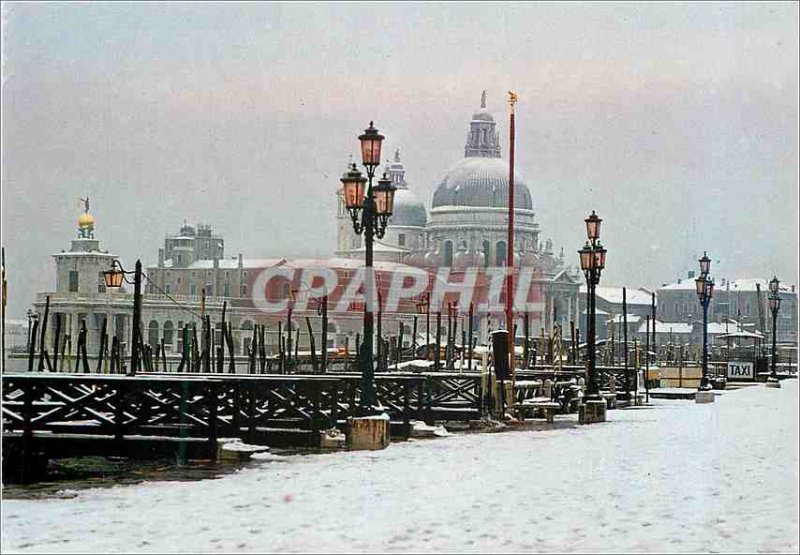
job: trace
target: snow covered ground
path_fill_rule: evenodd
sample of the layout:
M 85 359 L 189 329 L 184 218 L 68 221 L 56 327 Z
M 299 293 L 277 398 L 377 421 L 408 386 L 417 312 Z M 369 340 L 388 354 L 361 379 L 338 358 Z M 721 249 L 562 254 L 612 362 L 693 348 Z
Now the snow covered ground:
M 219 479 L 194 482 L 157 482 L 82 491 L 73 499 L 8 500 L 3 503 L 3 552 L 254 552 L 258 551 L 319 552 L 570 552 L 798 552 L 798 382 L 787 379 L 780 390 L 756 387 L 723 393 L 714 404 L 698 405 L 690 401 L 653 401 L 653 408 L 609 411 L 606 424 L 490 434 L 470 434 L 392 444 L 387 450 L 279 458 L 271 455 L 257 465 Z

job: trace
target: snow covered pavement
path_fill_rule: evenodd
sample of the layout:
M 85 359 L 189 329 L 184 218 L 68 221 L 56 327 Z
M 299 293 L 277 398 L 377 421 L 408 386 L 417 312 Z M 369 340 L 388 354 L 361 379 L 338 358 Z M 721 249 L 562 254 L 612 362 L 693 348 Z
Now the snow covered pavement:
M 194 482 L 157 482 L 80 491 L 73 499 L 4 500 L 2 538 L 3 552 L 299 552 L 520 552 L 798 552 L 798 382 L 787 379 L 780 390 L 756 387 L 726 392 L 708 406 L 686 401 L 653 401 L 654 408 L 609 411 L 607 424 L 489 434 L 470 434 L 393 444 L 383 451 L 274 458 L 219 479 Z

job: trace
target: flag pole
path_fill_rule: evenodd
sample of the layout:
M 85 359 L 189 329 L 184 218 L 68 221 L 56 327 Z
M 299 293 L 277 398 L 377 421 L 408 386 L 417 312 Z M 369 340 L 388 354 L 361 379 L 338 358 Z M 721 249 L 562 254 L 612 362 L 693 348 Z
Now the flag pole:
M 515 104 L 517 100 L 517 96 L 514 92 L 508 91 L 510 108 L 509 147 L 509 187 L 508 210 L 508 232 L 506 265 L 507 269 L 506 306 L 506 324 L 509 335 L 509 349 L 510 355 L 509 368 L 513 390 L 515 386 L 515 337 L 513 305 L 514 299 L 513 275 L 514 263 L 514 177 L 515 133 Z

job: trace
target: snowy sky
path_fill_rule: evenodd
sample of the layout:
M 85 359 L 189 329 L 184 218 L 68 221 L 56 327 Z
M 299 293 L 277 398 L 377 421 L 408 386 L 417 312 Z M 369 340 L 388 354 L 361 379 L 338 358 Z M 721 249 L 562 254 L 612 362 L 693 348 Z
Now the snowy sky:
M 226 237 L 228 256 L 328 256 L 335 249 L 335 191 L 348 156 L 357 152 L 357 136 L 372 118 L 387 138 L 386 148 L 402 150 L 409 183 L 427 203 L 446 169 L 462 157 L 469 119 L 485 88 L 507 153 L 506 90 L 517 91 L 517 172 L 530 187 L 542 234 L 573 258 L 585 239 L 582 219 L 594 208 L 605 220 L 604 241 L 610 252 L 603 284 L 656 286 L 694 269 L 704 249 L 713 257 L 712 274 L 722 277 L 781 277 L 786 284 L 798 283 L 798 5 L 794 3 L 444 3 L 440 4 L 314 3 L 3 3 L 2 225 L 9 284 L 9 317 L 22 317 L 35 292 L 54 288 L 53 252 L 68 248 L 75 231 L 79 196 L 90 195 L 102 245 L 131 265 L 136 256 L 152 264 L 165 235 L 176 231 L 183 220 L 207 222 Z

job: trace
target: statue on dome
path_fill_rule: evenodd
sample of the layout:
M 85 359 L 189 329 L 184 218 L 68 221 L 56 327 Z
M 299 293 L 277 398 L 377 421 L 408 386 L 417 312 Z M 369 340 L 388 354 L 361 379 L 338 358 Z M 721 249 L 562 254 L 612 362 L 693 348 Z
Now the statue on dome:
M 78 224 L 78 238 L 91 239 L 94 237 L 94 229 L 95 221 L 93 217 L 89 212 L 90 207 L 89 198 L 88 196 L 84 198 L 79 196 L 79 201 L 83 203 L 84 211 L 79 217 Z
M 481 108 L 486 108 L 486 95 L 487 91 L 485 90 L 483 90 L 481 97 Z

